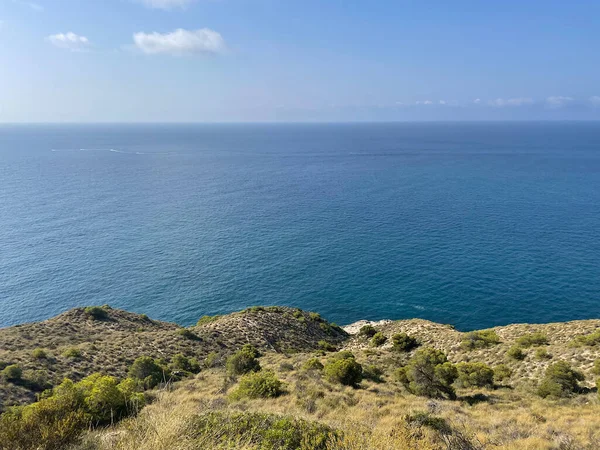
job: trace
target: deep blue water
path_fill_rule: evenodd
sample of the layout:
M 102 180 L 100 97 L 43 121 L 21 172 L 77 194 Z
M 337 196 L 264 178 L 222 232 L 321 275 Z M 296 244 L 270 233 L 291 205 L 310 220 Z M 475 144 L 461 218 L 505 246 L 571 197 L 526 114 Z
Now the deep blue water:
M 421 317 L 470 329 L 517 322 L 541 322 L 600 317 L 600 123 L 548 123 L 404 124 L 282 125 L 190 125 L 0 126 L 0 326 L 47 318 L 75 306 L 105 303 L 183 324 L 193 324 L 200 315 L 231 312 L 252 305 L 291 305 L 319 312 L 339 324 L 365 319 Z

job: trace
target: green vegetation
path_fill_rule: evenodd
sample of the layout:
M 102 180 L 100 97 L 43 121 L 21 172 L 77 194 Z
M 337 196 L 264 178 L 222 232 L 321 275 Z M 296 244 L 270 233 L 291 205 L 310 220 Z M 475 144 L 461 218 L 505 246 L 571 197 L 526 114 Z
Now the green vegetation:
M 383 333 L 379 332 L 378 332 L 372 337 L 371 341 L 371 345 L 374 347 L 379 347 L 386 343 L 387 342 L 387 338 Z
M 187 339 L 194 340 L 199 340 L 198 336 L 189 329 L 187 328 L 179 328 L 181 329 L 177 330 L 177 334 Z
M 148 389 L 155 387 L 160 383 L 164 383 L 170 380 L 170 371 L 152 358 L 147 356 L 141 356 L 136 359 L 129 370 L 129 377 L 143 383 L 144 387 Z
M 396 351 L 403 352 L 409 352 L 418 347 L 419 345 L 418 340 L 412 337 L 405 333 L 397 333 L 392 336 L 392 349 Z
M 89 306 L 91 307 L 86 307 L 84 310 L 87 315 L 91 318 L 95 320 L 104 320 L 108 319 L 108 313 L 106 308 L 105 307 L 93 306 Z
M 458 375 L 457 384 L 464 388 L 475 387 L 492 387 L 494 380 L 494 371 L 490 367 L 483 363 L 475 362 L 464 362 L 456 364 L 456 367 Z
M 14 365 L 9 365 L 4 368 L 1 373 L 2 378 L 7 381 L 11 382 L 20 381 L 22 378 L 22 370 L 18 364 L 12 364 Z
M 464 339 L 461 343 L 461 348 L 464 350 L 470 350 L 481 349 L 496 345 L 500 343 L 499 337 L 495 331 L 491 330 L 483 330 L 479 331 L 474 331 L 467 334 Z
M 316 358 L 311 358 L 306 361 L 302 367 L 305 370 L 317 370 L 319 371 L 324 369 L 324 365 Z
M 333 383 L 338 383 L 349 386 L 357 386 L 363 380 L 363 368 L 355 359 L 354 355 L 350 352 L 344 351 L 345 352 L 340 352 L 331 358 L 324 367 L 324 374 L 327 380 Z
M 215 316 L 203 315 L 197 322 L 197 326 L 201 326 L 207 324 L 217 321 L 217 320 L 223 316 L 219 315 L 213 315 Z
M 80 349 L 75 347 L 71 347 L 62 352 L 62 356 L 66 358 L 70 358 L 75 359 L 80 358 L 82 357 L 82 353 Z
M 272 371 L 265 370 L 260 372 L 248 373 L 241 377 L 237 389 L 231 394 L 231 398 L 235 400 L 246 398 L 252 399 L 263 398 L 274 398 L 280 396 L 284 392 L 283 387 L 283 383 L 278 379 Z
M 516 344 L 522 347 L 527 348 L 532 346 L 536 346 L 547 345 L 549 341 L 547 337 L 544 333 L 538 332 L 534 332 L 536 333 L 531 333 L 524 335 L 520 337 L 516 340 Z
M 509 358 L 519 361 L 521 361 L 525 359 L 526 355 L 523 351 L 518 345 L 515 345 L 510 348 L 509 349 L 506 354 Z
M 46 359 L 48 356 L 45 350 L 41 348 L 35 348 L 32 353 L 32 357 L 36 359 Z
M 380 368 L 374 365 L 364 365 L 362 374 L 364 379 L 370 380 L 374 382 L 379 383 L 383 382 L 384 371 Z
M 545 360 L 552 359 L 552 355 L 544 348 L 538 348 L 535 353 L 535 358 L 539 360 Z
M 247 374 L 247 373 L 260 371 L 261 367 L 259 362 L 256 358 L 260 355 L 254 347 L 250 346 L 245 346 L 236 352 L 227 359 L 226 364 L 226 370 L 229 376 L 237 376 Z
M 219 448 L 254 448 L 264 450 L 306 450 L 310 449 L 319 450 L 325 450 L 331 448 L 327 445 L 337 434 L 331 427 L 315 422 L 311 422 L 292 417 L 253 412 L 248 412 L 229 414 L 222 412 L 211 412 L 192 419 L 190 428 L 194 430 L 193 435 L 196 440 L 202 442 L 212 442 Z
M 442 398 L 446 397 L 452 399 L 456 397 L 455 392 L 452 385 L 458 376 L 457 368 L 448 361 L 445 352 L 431 348 L 423 348 L 415 353 L 406 366 L 399 368 L 396 372 L 396 377 L 412 394 L 435 398 Z
M 175 371 L 181 371 L 194 374 L 200 372 L 200 365 L 196 358 L 189 358 L 184 355 L 180 353 L 175 355 L 174 355 L 171 361 L 170 368 Z
M 600 345 L 600 331 L 596 331 L 590 334 L 578 336 L 571 342 L 571 345 L 575 347 L 588 346 L 592 347 Z
M 584 377 L 582 373 L 571 368 L 569 363 L 562 361 L 558 361 L 547 368 L 545 375 L 537 391 L 538 395 L 544 398 L 549 397 L 553 397 L 557 398 L 564 397 L 568 397 L 580 391 L 579 381 L 583 381 Z
M 512 370 L 507 366 L 503 364 L 500 364 L 493 369 L 494 375 L 494 379 L 496 382 L 500 382 L 504 381 L 508 379 L 512 376 Z
M 326 352 L 332 352 L 337 350 L 337 347 L 334 345 L 324 340 L 320 340 L 318 343 L 318 347 L 322 350 Z
M 600 375 L 600 359 L 596 359 L 593 366 L 592 373 L 595 375 Z
M 363 336 L 368 338 L 372 338 L 377 332 L 377 330 L 371 325 L 364 325 L 359 331 L 358 336 Z

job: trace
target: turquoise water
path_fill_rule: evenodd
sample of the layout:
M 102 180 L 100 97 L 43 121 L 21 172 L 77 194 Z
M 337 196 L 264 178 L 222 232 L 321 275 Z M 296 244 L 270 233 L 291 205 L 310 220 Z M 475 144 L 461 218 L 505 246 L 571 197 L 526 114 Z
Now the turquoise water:
M 47 318 L 75 306 L 105 303 L 188 325 L 204 314 L 226 313 L 252 305 L 290 305 L 317 311 L 339 324 L 365 319 L 421 317 L 470 329 L 517 322 L 540 322 L 600 317 L 600 123 L 453 124 L 269 125 L 193 125 L 0 126 L 0 326 Z

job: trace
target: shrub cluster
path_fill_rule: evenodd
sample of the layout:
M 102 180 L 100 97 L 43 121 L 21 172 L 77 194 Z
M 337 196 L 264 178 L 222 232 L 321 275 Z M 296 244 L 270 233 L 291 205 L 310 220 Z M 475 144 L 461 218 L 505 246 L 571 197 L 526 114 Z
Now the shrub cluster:
M 319 371 L 324 369 L 324 365 L 316 358 L 311 358 L 306 361 L 302 367 L 305 370 L 317 370 Z
M 159 384 L 168 382 L 171 378 L 171 373 L 169 369 L 150 357 L 146 356 L 141 356 L 136 359 L 129 370 L 129 377 L 142 383 L 143 386 L 147 389 L 153 388 Z
M 342 351 L 333 356 L 324 367 L 324 373 L 327 380 L 331 382 L 338 383 L 349 386 L 356 386 L 363 380 L 363 368 L 355 359 L 354 355 L 348 351 Z
M 525 359 L 526 355 L 523 351 L 521 347 L 517 345 L 513 345 L 507 352 L 506 355 L 510 358 L 519 361 L 521 361 Z
M 533 346 L 537 346 L 546 345 L 549 343 L 548 339 L 546 335 L 540 332 L 535 332 L 533 333 L 526 334 L 520 337 L 516 341 L 517 345 L 526 348 Z
M 564 361 L 558 361 L 547 368 L 545 375 L 540 384 L 537 391 L 538 395 L 545 398 L 550 397 L 560 398 L 561 397 L 568 397 L 580 391 L 579 381 L 583 381 L 584 377 L 582 373 L 571 368 L 570 364 Z
M 268 370 L 258 372 L 248 373 L 241 377 L 238 387 L 231 395 L 231 399 L 238 400 L 244 398 L 254 399 L 261 398 L 274 398 L 279 396 L 284 392 L 283 387 L 283 383 L 278 379 L 272 371 Z
M 600 344 L 600 331 L 596 331 L 596 332 L 586 335 L 577 336 L 571 343 L 571 346 L 579 347 L 582 346 L 596 346 Z
M 495 331 L 491 330 L 481 330 L 479 331 L 474 331 L 467 334 L 464 339 L 461 343 L 461 348 L 464 350 L 470 350 L 486 348 L 500 343 L 499 337 Z
M 379 347 L 386 343 L 387 342 L 387 338 L 382 332 L 378 332 L 372 337 L 371 341 L 371 345 L 374 347 Z
M 409 361 L 407 365 L 398 369 L 395 374 L 397 379 L 412 393 L 433 398 L 441 398 L 446 397 L 452 399 L 456 397 L 454 389 L 452 385 L 458 376 L 457 369 L 452 363 L 448 362 L 446 354 L 442 351 L 431 348 L 424 348 L 417 351 Z
M 108 313 L 106 308 L 97 306 L 89 306 L 91 307 L 86 307 L 84 310 L 87 315 L 91 318 L 95 320 L 106 320 L 108 317 Z
M 229 376 L 234 376 L 243 375 L 252 372 L 258 372 L 261 368 L 259 361 L 257 359 L 260 355 L 257 349 L 250 345 L 246 344 L 246 345 L 229 357 L 226 362 L 226 370 Z
M 456 364 L 457 373 L 458 375 L 457 384 L 464 388 L 475 387 L 492 387 L 494 380 L 494 370 L 485 364 L 478 362 L 464 362 Z
M 367 338 L 372 338 L 377 332 L 377 330 L 371 325 L 364 325 L 359 331 L 358 336 L 363 336 Z
M 414 338 L 405 333 L 400 333 L 392 335 L 392 342 L 393 344 L 392 349 L 396 351 L 405 352 L 409 352 L 415 348 L 419 347 L 419 342 Z
M 185 373 L 189 373 L 194 374 L 200 372 L 200 364 L 196 358 L 189 358 L 184 355 L 180 353 L 173 356 L 171 360 L 170 368 L 175 371 L 181 371 Z

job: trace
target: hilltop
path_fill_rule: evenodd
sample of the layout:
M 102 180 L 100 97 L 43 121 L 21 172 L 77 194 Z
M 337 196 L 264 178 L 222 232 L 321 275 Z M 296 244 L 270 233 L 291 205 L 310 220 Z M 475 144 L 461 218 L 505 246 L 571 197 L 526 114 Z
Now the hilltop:
M 465 333 L 446 325 L 419 319 L 359 323 L 341 328 L 316 313 L 281 307 L 255 307 L 227 315 L 199 317 L 198 324 L 188 328 L 105 306 L 75 309 L 46 321 L 0 329 L 0 368 L 17 364 L 22 370 L 21 380 L 0 380 L 0 407 L 35 402 L 43 389 L 59 385 L 65 377 L 81 384 L 84 393 L 100 380 L 95 373 L 113 376 L 115 381 L 132 378 L 131 366 L 144 356 L 170 375 L 167 383 L 136 382 L 135 395 L 143 395 L 145 408 L 126 411 L 137 416 L 105 429 L 114 419 L 95 419 L 99 429 L 86 433 L 72 445 L 75 450 L 193 449 L 216 448 L 257 449 L 445 449 L 600 449 L 600 404 L 594 383 L 600 374 L 600 319 L 546 324 L 517 324 Z M 547 376 L 559 363 L 562 378 L 572 376 L 573 386 L 548 384 Z M 19 432 L 7 430 L 5 422 L 0 434 L 16 440 L 0 448 L 34 448 L 15 443 Z M 415 377 L 410 368 L 425 357 L 434 363 Z M 69 388 L 63 384 L 50 400 Z M 68 442 L 81 434 L 76 427 Z M 111 379 L 103 379 L 101 386 L 111 386 Z M 86 415 L 80 423 L 90 425 Z M 40 446 L 49 449 L 65 446 Z

